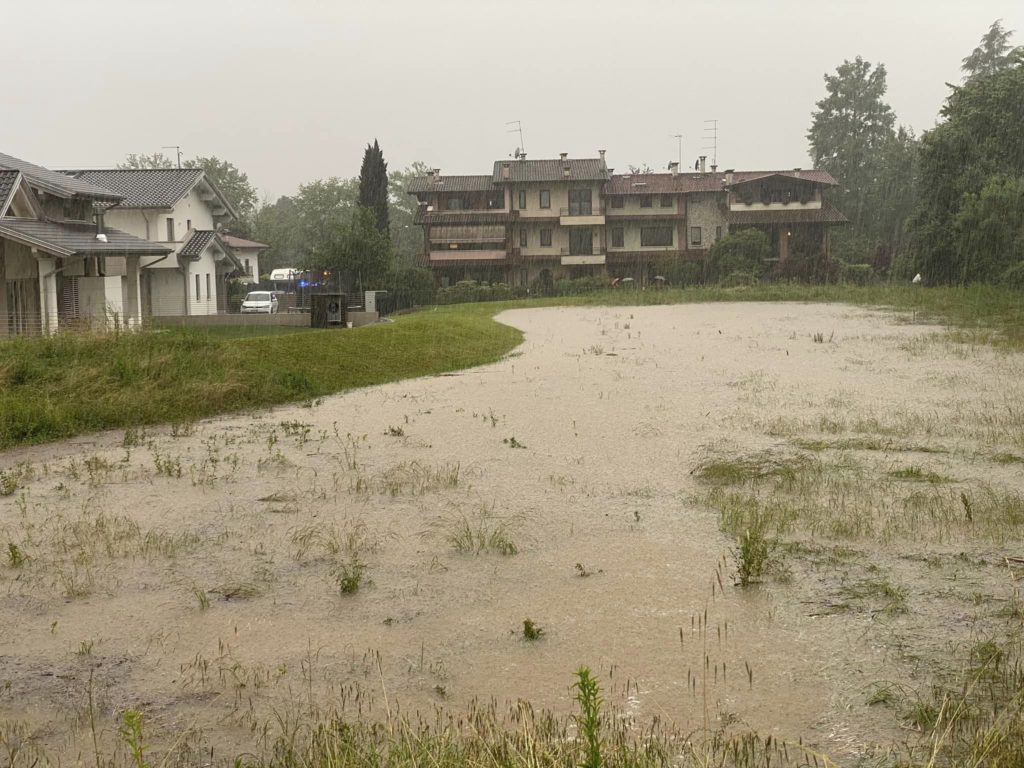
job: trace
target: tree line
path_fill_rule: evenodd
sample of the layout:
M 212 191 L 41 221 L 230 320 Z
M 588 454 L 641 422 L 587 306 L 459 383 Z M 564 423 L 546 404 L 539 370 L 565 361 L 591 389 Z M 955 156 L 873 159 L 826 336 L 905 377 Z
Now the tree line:
M 825 76 L 826 96 L 817 103 L 807 137 L 814 166 L 829 171 L 839 183 L 832 199 L 851 224 L 834 232 L 833 253 L 842 263 L 871 264 L 876 273 L 906 280 L 919 272 L 928 283 L 958 284 L 982 281 L 1024 286 L 1024 48 L 1011 45 L 1012 33 L 997 19 L 962 63 L 963 83 L 953 86 L 940 112 L 940 124 L 918 137 L 909 127 L 898 125 L 896 116 L 885 100 L 887 71 L 883 63 L 874 66 L 859 56 Z

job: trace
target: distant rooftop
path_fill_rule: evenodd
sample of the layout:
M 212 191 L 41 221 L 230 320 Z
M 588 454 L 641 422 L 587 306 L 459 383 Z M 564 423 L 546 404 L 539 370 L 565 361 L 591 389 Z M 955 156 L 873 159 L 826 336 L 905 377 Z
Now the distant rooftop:
M 0 152 L 0 170 L 20 170 L 28 181 L 30 186 L 62 198 L 82 197 L 91 198 L 108 202 L 117 202 L 122 196 L 109 188 L 63 174 Z

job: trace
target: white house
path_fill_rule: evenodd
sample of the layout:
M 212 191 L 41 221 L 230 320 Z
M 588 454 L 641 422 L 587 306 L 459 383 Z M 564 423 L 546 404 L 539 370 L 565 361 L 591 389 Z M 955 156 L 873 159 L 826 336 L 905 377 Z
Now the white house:
M 0 152 L 0 336 L 57 332 L 60 327 L 134 325 L 141 320 L 139 283 L 140 265 L 167 257 L 172 249 L 105 225 L 104 211 L 122 200 L 118 193 L 13 157 Z
M 231 235 L 224 235 L 223 239 L 235 254 L 243 269 L 242 282 L 251 284 L 260 282 L 259 255 L 270 246 L 266 244 Z
M 141 300 L 143 316 L 170 316 L 216 314 L 227 309 L 227 279 L 244 275 L 244 267 L 218 230 L 221 225 L 239 217 L 235 209 L 200 168 L 177 169 L 116 169 L 63 171 L 75 179 L 110 190 L 121 197 L 120 203 L 106 212 L 106 222 L 111 226 L 171 249 L 168 255 L 143 260 L 141 267 Z

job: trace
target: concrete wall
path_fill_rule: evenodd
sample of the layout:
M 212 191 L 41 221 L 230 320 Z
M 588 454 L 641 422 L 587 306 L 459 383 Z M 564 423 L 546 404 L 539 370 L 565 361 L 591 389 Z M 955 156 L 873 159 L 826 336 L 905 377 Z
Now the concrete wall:
M 151 292 L 151 313 L 155 316 L 180 316 L 186 313 L 186 304 L 184 278 L 180 270 L 150 269 L 142 273 L 148 276 Z
M 116 316 L 118 322 L 123 324 L 124 312 L 122 285 L 122 278 L 118 276 L 77 278 L 79 295 L 79 319 L 92 321 L 93 326 L 114 325 Z

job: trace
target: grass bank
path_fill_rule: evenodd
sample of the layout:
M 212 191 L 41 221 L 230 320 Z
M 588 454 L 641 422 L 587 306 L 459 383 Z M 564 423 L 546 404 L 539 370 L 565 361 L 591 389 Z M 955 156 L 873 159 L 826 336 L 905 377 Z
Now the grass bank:
M 116 335 L 63 335 L 41 339 L 18 339 L 0 343 L 0 448 L 57 440 L 92 431 L 162 423 L 182 423 L 215 415 L 309 399 L 358 387 L 462 369 L 495 361 L 522 342 L 521 332 L 493 321 L 494 314 L 509 308 L 567 305 L 643 305 L 733 301 L 838 302 L 916 312 L 922 317 L 947 322 L 966 340 L 1024 350 L 1024 310 L 1020 293 L 984 286 L 926 289 L 909 286 L 809 286 L 780 284 L 741 288 L 696 288 L 653 291 L 621 290 L 588 295 L 437 307 L 402 316 L 394 322 L 343 332 L 302 332 L 234 339 L 226 331 L 176 330 Z

